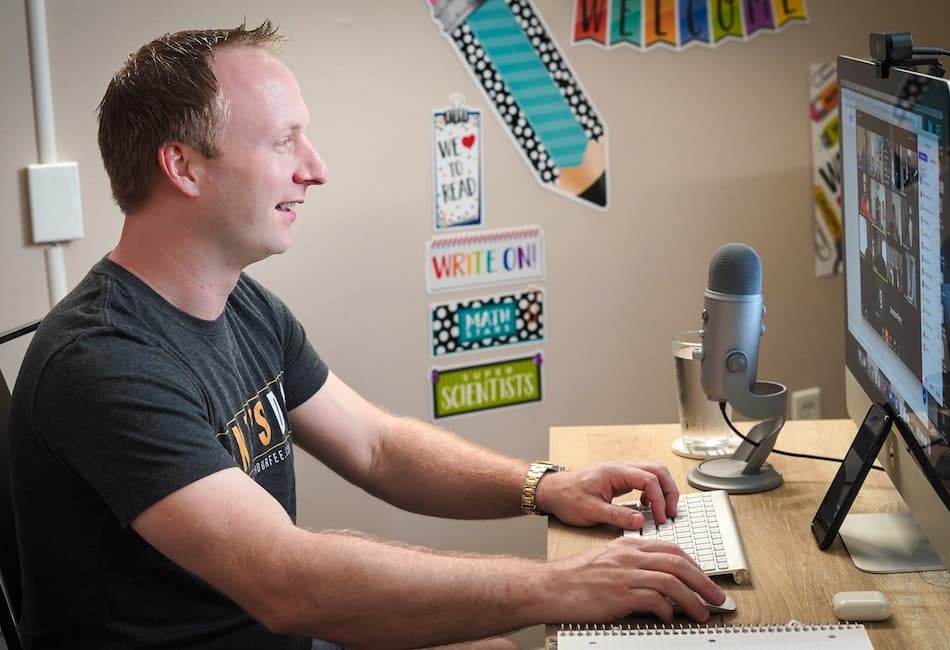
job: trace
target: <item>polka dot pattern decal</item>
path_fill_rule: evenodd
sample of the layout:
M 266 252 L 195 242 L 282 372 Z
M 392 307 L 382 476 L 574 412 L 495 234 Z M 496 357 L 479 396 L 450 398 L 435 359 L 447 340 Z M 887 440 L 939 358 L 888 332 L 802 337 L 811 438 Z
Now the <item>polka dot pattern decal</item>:
M 432 355 L 437 357 L 458 353 L 544 340 L 543 290 L 533 290 L 519 294 L 509 294 L 475 298 L 468 301 L 433 305 L 430 310 Z

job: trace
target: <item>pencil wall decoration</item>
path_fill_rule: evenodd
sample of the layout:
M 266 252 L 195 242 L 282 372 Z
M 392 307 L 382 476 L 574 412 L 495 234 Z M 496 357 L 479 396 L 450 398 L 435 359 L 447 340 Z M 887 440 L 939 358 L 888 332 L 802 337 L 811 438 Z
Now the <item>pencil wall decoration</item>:
M 599 209 L 607 209 L 606 128 L 529 0 L 428 0 L 433 16 L 487 97 L 537 179 L 542 186 Z
M 729 41 L 746 41 L 759 34 L 780 31 L 792 23 L 809 23 L 805 0 L 575 0 L 572 43 L 592 44 L 608 48 L 623 46 L 645 51 L 661 47 L 682 50 L 695 45 L 714 47 Z

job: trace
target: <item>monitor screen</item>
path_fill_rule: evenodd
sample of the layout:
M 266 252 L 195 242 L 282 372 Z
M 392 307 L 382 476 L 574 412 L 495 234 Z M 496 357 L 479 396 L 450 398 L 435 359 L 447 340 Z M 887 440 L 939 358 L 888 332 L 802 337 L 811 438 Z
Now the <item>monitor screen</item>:
M 873 402 L 889 404 L 901 433 L 932 487 L 950 510 L 950 383 L 950 210 L 947 193 L 950 122 L 950 86 L 946 80 L 895 68 L 883 79 L 873 63 L 843 56 L 838 59 L 840 102 L 846 305 L 846 365 Z

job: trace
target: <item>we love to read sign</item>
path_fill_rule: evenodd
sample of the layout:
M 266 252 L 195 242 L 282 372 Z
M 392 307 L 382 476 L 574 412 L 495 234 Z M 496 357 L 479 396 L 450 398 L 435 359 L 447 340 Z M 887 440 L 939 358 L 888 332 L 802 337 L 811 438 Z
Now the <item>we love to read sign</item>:
M 481 120 L 479 111 L 469 110 L 465 121 L 448 119 L 445 111 L 434 113 L 433 134 L 435 222 L 435 229 L 441 229 L 462 226 L 476 226 L 482 224 L 482 181 L 482 164 L 480 128 Z

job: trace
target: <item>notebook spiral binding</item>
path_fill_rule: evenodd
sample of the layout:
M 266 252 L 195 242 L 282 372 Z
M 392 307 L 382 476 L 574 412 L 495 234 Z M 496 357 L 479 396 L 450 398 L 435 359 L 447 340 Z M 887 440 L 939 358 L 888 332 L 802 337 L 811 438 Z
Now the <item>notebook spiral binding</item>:
M 713 633 L 721 634 L 750 635 L 766 632 L 829 631 L 863 628 L 861 623 L 823 623 L 809 624 L 794 622 L 783 624 L 770 624 L 715 626 L 687 625 L 669 626 L 663 625 L 621 624 L 615 625 L 561 624 L 558 633 L 568 636 L 677 636 L 701 636 Z

